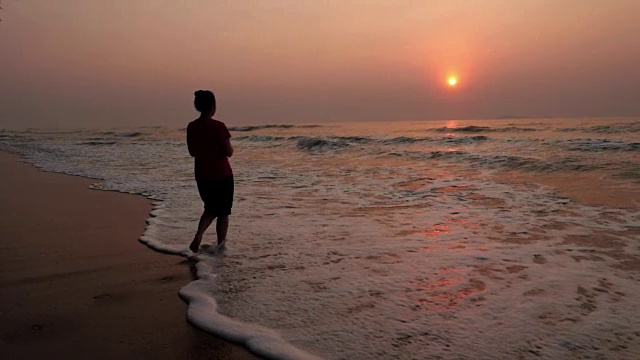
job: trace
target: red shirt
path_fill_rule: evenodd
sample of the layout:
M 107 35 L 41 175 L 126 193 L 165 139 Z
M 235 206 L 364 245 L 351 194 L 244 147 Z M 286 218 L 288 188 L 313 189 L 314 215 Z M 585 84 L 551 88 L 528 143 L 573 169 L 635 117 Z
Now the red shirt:
M 225 141 L 231 137 L 226 125 L 222 122 L 212 119 L 196 119 L 188 124 L 187 131 L 187 143 L 189 152 L 195 159 L 195 178 L 197 182 L 222 179 L 232 175 L 232 170 L 225 152 Z

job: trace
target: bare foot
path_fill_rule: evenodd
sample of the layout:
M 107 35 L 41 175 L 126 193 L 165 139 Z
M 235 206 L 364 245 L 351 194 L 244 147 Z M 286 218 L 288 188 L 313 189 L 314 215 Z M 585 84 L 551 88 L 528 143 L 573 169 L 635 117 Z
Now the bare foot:
M 219 242 L 216 246 L 213 251 L 214 254 L 218 254 L 221 251 L 226 249 L 226 239 L 221 242 Z
M 203 239 L 196 237 L 195 237 L 189 247 L 190 250 L 195 253 L 199 250 L 201 241 Z

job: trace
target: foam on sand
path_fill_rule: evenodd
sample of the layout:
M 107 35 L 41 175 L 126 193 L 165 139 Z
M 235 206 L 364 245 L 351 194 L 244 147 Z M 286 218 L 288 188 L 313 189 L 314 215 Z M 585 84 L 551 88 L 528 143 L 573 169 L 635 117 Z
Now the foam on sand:
M 218 307 L 215 301 L 210 295 L 211 283 L 215 281 L 216 276 L 207 265 L 199 261 L 196 265 L 199 279 L 180 289 L 179 294 L 189 305 L 187 314 L 189 321 L 197 327 L 230 341 L 241 344 L 256 354 L 266 358 L 275 359 L 293 360 L 297 359 L 304 360 L 320 359 L 293 346 L 286 341 L 276 332 L 270 329 L 256 325 L 240 322 L 217 312 Z M 255 307 L 261 304 L 254 304 Z

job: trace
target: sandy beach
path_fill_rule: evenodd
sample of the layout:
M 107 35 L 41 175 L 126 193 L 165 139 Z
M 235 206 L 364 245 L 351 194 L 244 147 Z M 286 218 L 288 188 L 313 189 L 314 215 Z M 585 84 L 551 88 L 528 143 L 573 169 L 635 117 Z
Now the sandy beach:
M 0 352 L 5 359 L 65 358 L 70 359 L 257 359 L 245 350 L 196 329 L 188 324 L 185 317 L 186 306 L 178 296 L 178 290 L 192 279 L 189 265 L 183 258 L 155 253 L 136 240 L 144 230 L 151 204 L 145 198 L 120 193 L 96 191 L 86 188 L 94 181 L 78 177 L 44 172 L 21 162 L 14 156 L 0 151 L 0 203 L 2 207 L 0 219 L 0 309 L 1 335 Z

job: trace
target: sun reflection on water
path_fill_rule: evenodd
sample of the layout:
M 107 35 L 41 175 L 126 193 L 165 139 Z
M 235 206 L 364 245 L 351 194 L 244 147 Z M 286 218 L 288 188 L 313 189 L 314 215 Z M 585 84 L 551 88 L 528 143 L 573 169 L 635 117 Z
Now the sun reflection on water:
M 474 278 L 469 279 L 466 273 L 466 268 L 458 267 L 442 267 L 438 273 L 431 277 L 420 278 L 411 283 L 411 290 L 409 290 L 407 296 L 420 308 L 426 307 L 431 310 L 442 311 L 448 311 L 456 308 L 467 299 L 471 303 L 477 303 L 484 300 L 483 294 L 486 290 L 486 284 L 482 281 Z

